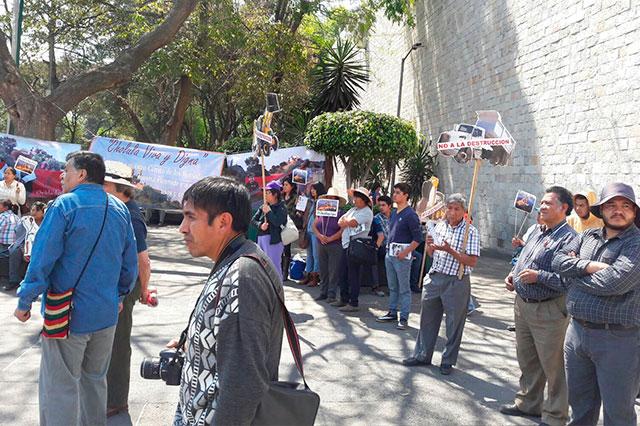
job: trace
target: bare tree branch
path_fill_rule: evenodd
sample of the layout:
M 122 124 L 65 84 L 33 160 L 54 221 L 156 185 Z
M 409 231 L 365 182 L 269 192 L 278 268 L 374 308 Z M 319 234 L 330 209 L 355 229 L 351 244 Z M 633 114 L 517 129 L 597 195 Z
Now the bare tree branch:
M 137 133 L 137 141 L 151 143 L 152 141 L 146 130 L 142 124 L 138 116 L 131 106 L 124 97 L 112 92 L 110 92 L 115 99 L 117 104 L 126 112 L 135 128 Z
M 164 21 L 153 30 L 143 35 L 137 44 L 119 54 L 112 63 L 100 67 L 68 79 L 57 87 L 48 98 L 65 111 L 69 111 L 84 99 L 98 92 L 120 86 L 129 81 L 135 71 L 150 57 L 152 53 L 171 42 L 182 25 L 196 6 L 197 0 L 175 0 L 174 5 Z

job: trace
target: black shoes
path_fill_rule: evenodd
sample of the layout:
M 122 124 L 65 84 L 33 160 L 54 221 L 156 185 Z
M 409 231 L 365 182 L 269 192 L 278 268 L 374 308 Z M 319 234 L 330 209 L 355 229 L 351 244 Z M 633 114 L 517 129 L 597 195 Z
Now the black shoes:
M 326 299 L 329 297 L 326 295 L 322 295 L 322 294 L 313 299 L 316 301 L 321 301 Z
M 408 321 L 405 319 L 400 319 L 396 327 L 396 329 L 401 330 L 406 330 L 408 327 Z
M 8 283 L 3 286 L 3 290 L 6 291 L 11 291 L 19 287 L 20 283 Z
M 540 415 L 538 415 L 527 413 L 519 409 L 516 405 L 517 404 L 511 404 L 509 405 L 504 405 L 500 407 L 499 411 L 503 414 L 511 416 L 519 416 L 536 417 L 540 417 Z
M 427 366 L 431 365 L 431 362 L 427 361 L 423 361 L 418 359 L 414 357 L 412 357 L 402 360 L 403 365 L 412 367 L 413 366 Z
M 443 375 L 450 375 L 452 371 L 453 367 L 451 364 L 441 364 L 440 367 L 440 373 Z
M 393 312 L 388 312 L 388 313 L 382 316 L 376 318 L 376 321 L 379 322 L 396 322 L 398 319 L 397 314 L 391 313 Z

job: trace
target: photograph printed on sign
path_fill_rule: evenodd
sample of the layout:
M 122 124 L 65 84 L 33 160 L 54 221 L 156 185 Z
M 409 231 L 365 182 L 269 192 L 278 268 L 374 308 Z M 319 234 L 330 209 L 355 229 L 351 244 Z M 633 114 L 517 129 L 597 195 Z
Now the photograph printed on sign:
M 537 197 L 534 195 L 526 192 L 522 190 L 519 190 L 516 195 L 514 202 L 514 207 L 519 210 L 523 211 L 529 214 L 532 212 L 536 204 Z
M 309 198 L 303 195 L 300 195 L 297 200 L 296 205 L 296 210 L 302 212 L 306 211 L 307 205 Z
M 316 217 L 337 217 L 339 209 L 339 200 L 327 199 L 318 199 L 316 207 Z
M 24 156 L 20 155 L 16 160 L 14 167 L 15 169 L 28 174 L 34 173 L 37 167 L 38 163 L 37 161 L 28 158 Z
M 299 169 L 294 169 L 292 172 L 292 182 L 298 185 L 306 185 L 308 182 L 308 172 L 307 170 Z

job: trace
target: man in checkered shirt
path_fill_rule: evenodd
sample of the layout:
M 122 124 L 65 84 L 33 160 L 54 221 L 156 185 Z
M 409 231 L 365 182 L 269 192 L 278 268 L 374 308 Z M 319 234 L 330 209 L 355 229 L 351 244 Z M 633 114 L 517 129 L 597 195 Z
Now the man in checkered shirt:
M 462 194 L 451 194 L 447 200 L 446 219 L 435 226 L 433 234 L 427 237 L 427 253 L 433 257 L 433 263 L 423 288 L 421 310 L 420 327 L 413 356 L 402 361 L 406 366 L 430 365 L 443 314 L 446 313 L 446 333 L 447 339 L 440 366 L 441 375 L 449 375 L 456 363 L 463 333 L 470 294 L 470 274 L 480 255 L 480 246 L 478 230 L 470 224 L 467 244 L 463 252 L 463 245 L 465 230 L 466 200 Z M 462 280 L 458 279 L 458 272 L 460 264 L 464 265 L 464 274 Z
M 604 221 L 604 228 L 587 230 L 558 254 L 552 262 L 553 269 L 559 273 L 563 279 L 561 284 L 568 289 L 567 298 L 567 309 L 572 318 L 565 337 L 564 350 L 570 405 L 572 413 L 570 425 L 597 425 L 601 404 L 604 409 L 604 425 L 627 426 L 637 426 L 637 420 L 634 404 L 640 382 L 640 229 L 640 210 L 632 188 L 622 183 L 611 183 L 602 190 L 600 201 L 591 206 L 591 212 Z
M 569 321 L 565 300 L 565 289 L 556 290 L 560 282 L 560 275 L 552 270 L 551 263 L 556 254 L 578 236 L 566 221 L 573 208 L 573 196 L 567 189 L 555 185 L 546 190 L 540 204 L 540 220 L 542 224 L 533 230 L 518 258 L 517 262 L 505 281 L 507 289 L 517 293 L 514 304 L 517 360 L 521 371 L 520 387 L 512 404 L 502 406 L 500 410 L 503 414 L 518 416 L 527 415 L 542 416 L 542 424 L 554 426 L 564 426 L 568 418 L 568 395 L 564 369 L 563 346 L 566 329 Z M 545 400 L 545 386 L 547 390 Z

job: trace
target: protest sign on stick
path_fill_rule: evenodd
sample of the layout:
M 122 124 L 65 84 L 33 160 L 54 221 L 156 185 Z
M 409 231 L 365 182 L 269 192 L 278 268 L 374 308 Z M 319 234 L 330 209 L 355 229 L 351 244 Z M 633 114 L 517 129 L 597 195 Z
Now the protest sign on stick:
M 472 211 L 476 190 L 478 175 L 482 160 L 486 160 L 495 165 L 506 165 L 511 157 L 515 147 L 516 142 L 501 121 L 501 116 L 499 112 L 492 110 L 476 111 L 477 118 L 475 125 L 463 124 L 456 124 L 452 130 L 441 133 L 438 140 L 437 149 L 442 155 L 452 157 L 459 163 L 466 163 L 474 159 L 474 171 L 472 181 L 467 213 L 465 217 L 465 230 L 463 244 L 461 248 L 461 254 L 466 254 L 466 250 L 470 229 Z M 458 278 L 462 279 L 464 272 L 464 265 L 460 263 L 458 274 Z

